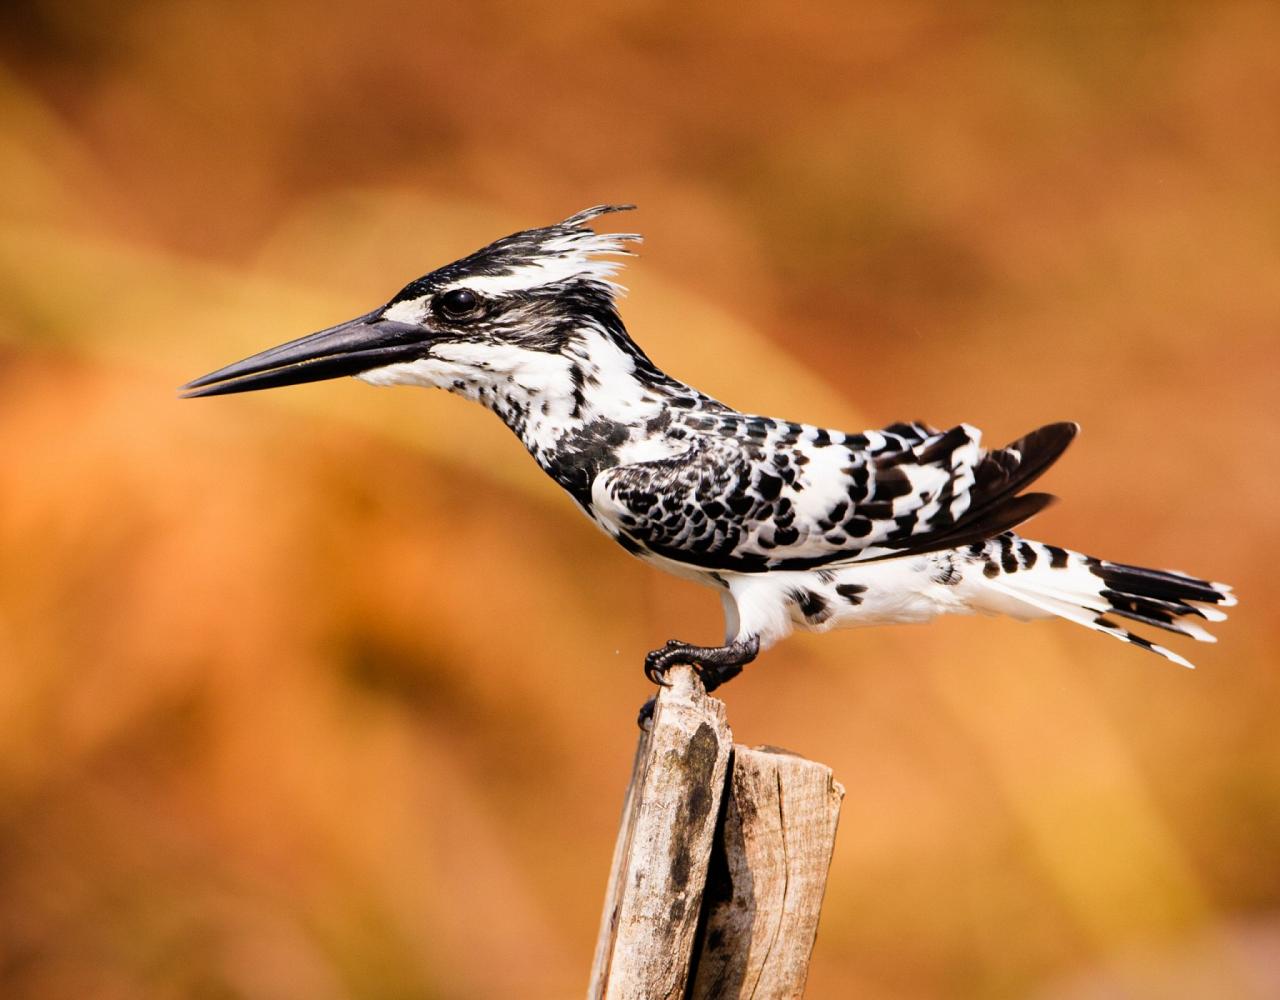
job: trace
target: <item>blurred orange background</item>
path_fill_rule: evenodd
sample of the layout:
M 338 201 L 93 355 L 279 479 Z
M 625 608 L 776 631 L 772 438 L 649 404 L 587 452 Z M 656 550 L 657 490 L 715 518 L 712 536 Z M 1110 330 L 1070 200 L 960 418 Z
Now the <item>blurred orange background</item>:
M 660 365 L 738 407 L 855 430 L 901 419 L 976 423 L 996 445 L 1048 420 L 1079 419 L 1085 434 L 1044 483 L 1065 498 L 1029 534 L 1119 560 L 1180 568 L 1236 584 L 1242 605 L 1189 672 L 1068 624 L 969 620 L 790 639 L 724 691 L 739 742 L 779 744 L 830 764 L 848 791 L 810 983 L 811 998 L 1247 998 L 1280 996 L 1280 588 L 1276 584 L 1280 357 L 1280 11 L 1274 4 L 957 5 L 917 3 L 753 8 L 727 3 L 349 5 L 11 0 L 0 11 L 0 975 L 3 998 L 563 998 L 583 991 L 645 683 L 641 655 L 668 638 L 718 639 L 717 598 L 638 564 L 589 526 L 491 415 L 447 395 L 338 382 L 220 400 L 177 401 L 176 385 L 240 356 L 367 311 L 411 279 L 496 237 L 605 201 L 636 201 L 646 247 L 626 271 L 625 319 Z

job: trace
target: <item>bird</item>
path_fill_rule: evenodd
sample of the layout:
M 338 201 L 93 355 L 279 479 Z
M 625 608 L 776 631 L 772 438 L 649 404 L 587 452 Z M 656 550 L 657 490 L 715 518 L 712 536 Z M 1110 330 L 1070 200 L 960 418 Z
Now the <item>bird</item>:
M 1024 537 L 1014 531 L 1057 498 L 1027 489 L 1058 460 L 1079 431 L 1075 422 L 1052 422 L 1000 448 L 983 447 L 980 430 L 963 423 L 944 431 L 914 420 L 854 433 L 739 411 L 661 370 L 628 333 L 620 314 L 617 272 L 642 238 L 636 233 L 597 232 L 590 223 L 633 205 L 597 205 L 549 226 L 516 232 L 418 278 L 369 313 L 214 370 L 180 388 L 185 397 L 206 397 L 352 376 L 376 386 L 407 385 L 442 389 L 487 407 L 513 431 L 536 462 L 584 514 L 627 552 L 664 571 L 718 591 L 725 617 L 724 641 L 706 646 L 673 638 L 644 657 L 644 675 L 659 686 L 677 664 L 693 668 L 707 691 L 715 690 L 791 632 L 930 620 L 942 614 L 1002 614 L 1020 620 L 1065 619 L 1189 667 L 1185 657 L 1131 630 L 1130 622 L 1205 642 L 1216 641 L 1205 625 L 1222 621 L 1236 600 L 1230 586 L 1191 575 L 1116 562 Z

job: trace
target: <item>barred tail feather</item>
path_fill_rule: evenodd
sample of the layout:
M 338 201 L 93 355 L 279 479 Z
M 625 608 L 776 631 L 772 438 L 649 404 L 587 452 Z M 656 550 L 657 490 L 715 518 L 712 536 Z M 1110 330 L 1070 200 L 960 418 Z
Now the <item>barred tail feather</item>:
M 982 564 L 981 591 L 973 602 L 979 609 L 1008 614 L 1021 618 L 1061 617 L 1155 653 L 1183 666 L 1194 666 L 1182 656 L 1123 627 L 1116 619 L 1126 619 L 1205 642 L 1217 640 L 1202 624 L 1226 620 L 1222 609 L 1237 603 L 1230 586 L 1180 573 L 1110 562 L 1006 533 L 965 550 L 966 554 Z

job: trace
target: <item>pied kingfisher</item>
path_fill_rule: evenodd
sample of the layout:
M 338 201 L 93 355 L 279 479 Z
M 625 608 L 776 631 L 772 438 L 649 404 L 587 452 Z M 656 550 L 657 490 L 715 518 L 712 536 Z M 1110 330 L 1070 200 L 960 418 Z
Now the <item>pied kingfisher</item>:
M 1204 641 L 1214 641 L 1200 622 L 1220 622 L 1235 599 L 1229 586 L 1177 573 L 1115 563 L 1017 536 L 1012 530 L 1055 499 L 1046 493 L 1022 492 L 1057 460 L 1078 432 L 1075 423 L 1052 423 L 996 450 L 981 447 L 979 431 L 965 423 L 943 432 L 917 421 L 854 434 L 740 412 L 663 373 L 631 338 L 617 311 L 614 275 L 636 234 L 597 234 L 586 223 L 633 206 L 597 206 L 551 226 L 514 233 L 408 284 L 387 303 L 356 319 L 285 344 L 205 375 L 183 387 L 187 396 L 210 396 L 353 375 L 373 385 L 435 386 L 479 402 L 497 414 L 586 515 L 627 551 L 667 571 L 717 589 L 726 619 L 724 644 L 707 647 L 674 640 L 646 656 L 645 673 L 658 684 L 673 664 L 691 664 L 711 691 L 796 627 L 819 631 L 840 627 L 928 620 L 941 613 L 1003 613 L 1022 620 L 1061 617 L 1190 666 L 1183 657 L 1120 626 L 1120 617 Z

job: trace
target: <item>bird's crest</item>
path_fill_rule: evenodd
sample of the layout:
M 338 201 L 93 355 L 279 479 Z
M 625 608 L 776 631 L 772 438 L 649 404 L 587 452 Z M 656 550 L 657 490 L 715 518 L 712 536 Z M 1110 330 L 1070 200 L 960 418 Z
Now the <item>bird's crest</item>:
M 628 244 L 641 242 L 642 236 L 632 233 L 597 233 L 586 224 L 602 215 L 634 209 L 634 205 L 598 205 L 584 210 L 550 226 L 518 232 L 496 241 L 444 270 L 456 272 L 458 278 L 465 276 L 467 286 L 479 292 L 502 294 L 575 279 L 583 279 L 603 285 L 613 294 L 624 290 L 611 279 L 622 266 L 622 261 L 603 259 L 612 256 L 633 256 Z

